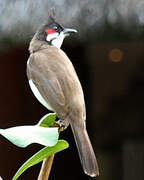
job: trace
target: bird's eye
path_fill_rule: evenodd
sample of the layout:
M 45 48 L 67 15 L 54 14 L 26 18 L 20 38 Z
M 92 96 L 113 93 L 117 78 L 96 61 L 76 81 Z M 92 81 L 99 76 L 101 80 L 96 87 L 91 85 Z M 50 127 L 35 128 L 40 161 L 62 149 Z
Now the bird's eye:
M 59 28 L 56 26 L 54 26 L 53 29 L 56 30 Z

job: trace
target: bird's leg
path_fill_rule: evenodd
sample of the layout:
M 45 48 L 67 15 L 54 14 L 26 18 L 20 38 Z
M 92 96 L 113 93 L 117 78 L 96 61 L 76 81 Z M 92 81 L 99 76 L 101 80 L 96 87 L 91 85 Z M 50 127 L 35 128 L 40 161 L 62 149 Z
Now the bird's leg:
M 55 121 L 53 125 L 54 127 L 58 127 L 59 131 L 59 133 L 67 128 L 67 127 L 64 122 L 63 120 L 57 120 L 59 121 Z

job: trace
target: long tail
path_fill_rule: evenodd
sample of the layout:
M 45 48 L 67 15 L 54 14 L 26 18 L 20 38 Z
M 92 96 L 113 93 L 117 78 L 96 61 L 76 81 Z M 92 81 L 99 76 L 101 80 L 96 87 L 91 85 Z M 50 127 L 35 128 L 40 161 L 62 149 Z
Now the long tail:
M 82 166 L 83 166 L 84 172 L 88 175 L 92 177 L 94 177 L 98 175 L 99 175 L 99 171 L 97 162 L 94 151 L 91 144 L 88 134 L 85 127 L 84 128 L 79 126 L 75 123 L 74 122 L 70 122 L 71 126 L 74 136 L 78 150 Z

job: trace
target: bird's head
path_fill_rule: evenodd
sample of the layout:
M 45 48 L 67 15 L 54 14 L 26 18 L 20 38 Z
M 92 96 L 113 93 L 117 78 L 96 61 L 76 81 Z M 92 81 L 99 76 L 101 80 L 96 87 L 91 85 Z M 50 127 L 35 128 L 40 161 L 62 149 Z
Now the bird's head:
M 72 33 L 76 33 L 77 31 L 74 29 L 68 28 L 64 28 L 59 24 L 56 22 L 54 18 L 50 16 L 49 19 L 49 23 L 44 25 L 42 25 L 42 27 L 38 30 L 37 35 L 38 39 L 41 40 L 47 41 L 49 45 L 52 45 L 58 48 L 60 48 L 63 42 L 64 38 Z

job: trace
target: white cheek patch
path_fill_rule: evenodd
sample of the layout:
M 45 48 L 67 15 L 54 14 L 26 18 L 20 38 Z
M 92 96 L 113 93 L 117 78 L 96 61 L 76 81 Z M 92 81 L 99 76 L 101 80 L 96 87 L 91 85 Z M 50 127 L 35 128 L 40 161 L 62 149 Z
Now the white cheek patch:
M 60 33 L 60 34 L 57 38 L 52 40 L 52 45 L 53 45 L 59 49 L 60 49 L 62 44 L 65 37 L 66 36 L 62 33 L 64 32 Z
M 46 40 L 49 41 L 50 41 L 58 37 L 59 35 L 59 33 L 55 32 L 57 33 L 52 33 L 47 35 Z
M 53 111 L 49 104 L 47 103 L 41 95 L 40 93 L 34 84 L 32 80 L 29 80 L 29 84 L 31 89 L 35 96 L 41 104 L 47 108 L 48 109 L 52 111 Z

